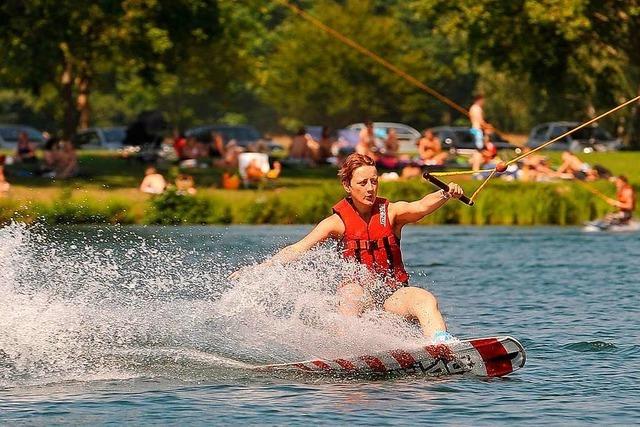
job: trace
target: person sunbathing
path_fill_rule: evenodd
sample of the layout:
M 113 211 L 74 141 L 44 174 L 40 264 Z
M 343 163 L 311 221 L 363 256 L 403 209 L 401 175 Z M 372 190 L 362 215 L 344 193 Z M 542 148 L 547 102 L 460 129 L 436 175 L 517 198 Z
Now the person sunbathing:
M 595 181 L 598 177 L 598 173 L 574 154 L 568 151 L 564 151 L 561 158 L 563 162 L 556 172 L 561 178 L 568 179 L 576 179 L 585 181 Z

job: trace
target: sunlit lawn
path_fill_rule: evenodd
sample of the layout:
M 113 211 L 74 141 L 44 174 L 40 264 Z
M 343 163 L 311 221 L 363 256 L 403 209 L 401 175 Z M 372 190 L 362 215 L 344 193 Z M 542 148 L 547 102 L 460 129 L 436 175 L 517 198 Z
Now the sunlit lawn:
M 87 190 L 111 190 L 136 188 L 142 179 L 146 165 L 134 159 L 123 159 L 113 152 L 99 151 L 78 151 L 81 176 L 67 180 L 59 180 L 37 176 L 35 166 L 15 164 L 6 166 L 6 174 L 15 189 L 14 195 L 27 195 L 20 188 L 28 189 L 63 188 L 83 188 Z M 326 183 L 338 183 L 336 175 L 338 170 L 332 166 L 322 166 L 314 168 L 305 167 L 285 168 L 282 175 L 273 188 L 312 187 Z M 632 182 L 640 184 L 640 152 L 621 152 L 580 154 L 581 158 L 592 165 L 599 164 L 609 169 L 615 174 L 626 174 Z M 160 164 L 159 168 L 170 181 L 179 173 L 186 173 L 194 176 L 197 186 L 202 190 L 219 188 L 223 170 L 215 167 L 182 169 L 172 164 Z M 555 166 L 560 165 L 560 152 L 548 151 L 541 154 L 547 155 Z

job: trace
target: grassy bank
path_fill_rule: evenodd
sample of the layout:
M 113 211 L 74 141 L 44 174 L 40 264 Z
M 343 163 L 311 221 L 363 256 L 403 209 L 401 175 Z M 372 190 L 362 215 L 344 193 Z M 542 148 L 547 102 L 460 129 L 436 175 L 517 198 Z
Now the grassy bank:
M 221 171 L 213 169 L 197 169 L 185 171 L 194 175 L 199 187 L 197 196 L 180 196 L 170 192 L 160 196 L 143 195 L 135 188 L 142 176 L 143 165 L 99 153 L 83 153 L 80 166 L 88 173 L 84 177 L 61 182 L 19 174 L 16 166 L 8 170 L 13 187 L 10 194 L 0 199 L 0 221 L 18 220 L 28 222 L 39 220 L 51 223 L 193 224 L 276 224 L 315 223 L 330 213 L 331 207 L 344 194 L 335 177 L 336 170 L 328 167 L 310 170 L 287 170 L 274 188 L 232 191 L 213 188 L 218 182 Z M 473 208 L 453 201 L 425 219 L 424 223 L 433 224 L 506 225 L 574 225 L 603 215 L 611 210 L 608 205 L 578 184 L 571 182 L 547 183 L 518 183 L 494 180 L 483 190 Z M 640 174 L 635 166 L 640 158 L 640 153 L 611 153 L 584 156 L 591 164 L 600 164 L 617 173 L 626 173 L 637 186 L 640 180 Z M 403 182 L 381 183 L 381 195 L 392 200 L 415 200 L 434 188 L 420 180 Z M 599 181 L 593 187 L 612 196 L 614 192 L 612 184 Z M 476 189 L 478 182 L 460 181 L 468 194 Z M 178 173 L 177 168 L 171 167 L 164 172 L 170 177 Z

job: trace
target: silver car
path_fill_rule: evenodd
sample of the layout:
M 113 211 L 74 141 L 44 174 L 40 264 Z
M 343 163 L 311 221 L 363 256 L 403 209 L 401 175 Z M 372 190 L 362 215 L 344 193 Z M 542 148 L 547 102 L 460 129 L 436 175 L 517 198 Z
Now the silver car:
M 395 129 L 400 146 L 399 148 L 401 152 L 415 151 L 416 142 L 420 139 L 421 135 L 419 131 L 412 127 L 401 123 L 385 122 L 373 122 L 374 132 L 377 139 L 384 139 L 391 128 Z M 365 127 L 365 123 L 358 123 L 347 126 L 347 129 L 354 130 L 359 132 Z
M 612 137 L 607 131 L 597 126 L 590 126 L 581 129 L 567 136 L 548 146 L 548 150 L 568 150 L 574 152 L 612 151 L 620 149 L 622 143 L 620 139 Z M 535 148 L 559 136 L 580 125 L 578 122 L 548 122 L 535 126 L 531 131 L 526 145 L 531 148 Z

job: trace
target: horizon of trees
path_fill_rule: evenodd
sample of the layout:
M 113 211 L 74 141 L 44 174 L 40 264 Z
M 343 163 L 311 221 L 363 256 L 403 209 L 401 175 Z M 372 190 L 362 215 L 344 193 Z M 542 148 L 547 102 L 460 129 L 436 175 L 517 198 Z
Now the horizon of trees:
M 172 126 L 182 129 L 204 123 L 253 124 L 265 132 L 290 131 L 304 124 L 320 124 L 338 128 L 368 118 L 379 121 L 399 121 L 420 129 L 438 124 L 467 124 L 467 118 L 349 47 L 332 38 L 276 2 L 253 0 L 98 0 L 94 2 L 43 0 L 7 0 L 0 5 L 0 121 L 30 124 L 68 136 L 85 127 L 128 124 L 143 110 L 162 110 Z M 467 109 L 475 93 L 482 92 L 487 96 L 486 114 L 502 130 L 524 133 L 539 122 L 558 120 L 585 120 L 640 93 L 640 0 L 404 0 L 302 0 L 294 3 L 329 26 L 348 36 Z M 608 118 L 602 125 L 632 145 L 640 146 L 640 108 L 637 104 Z

